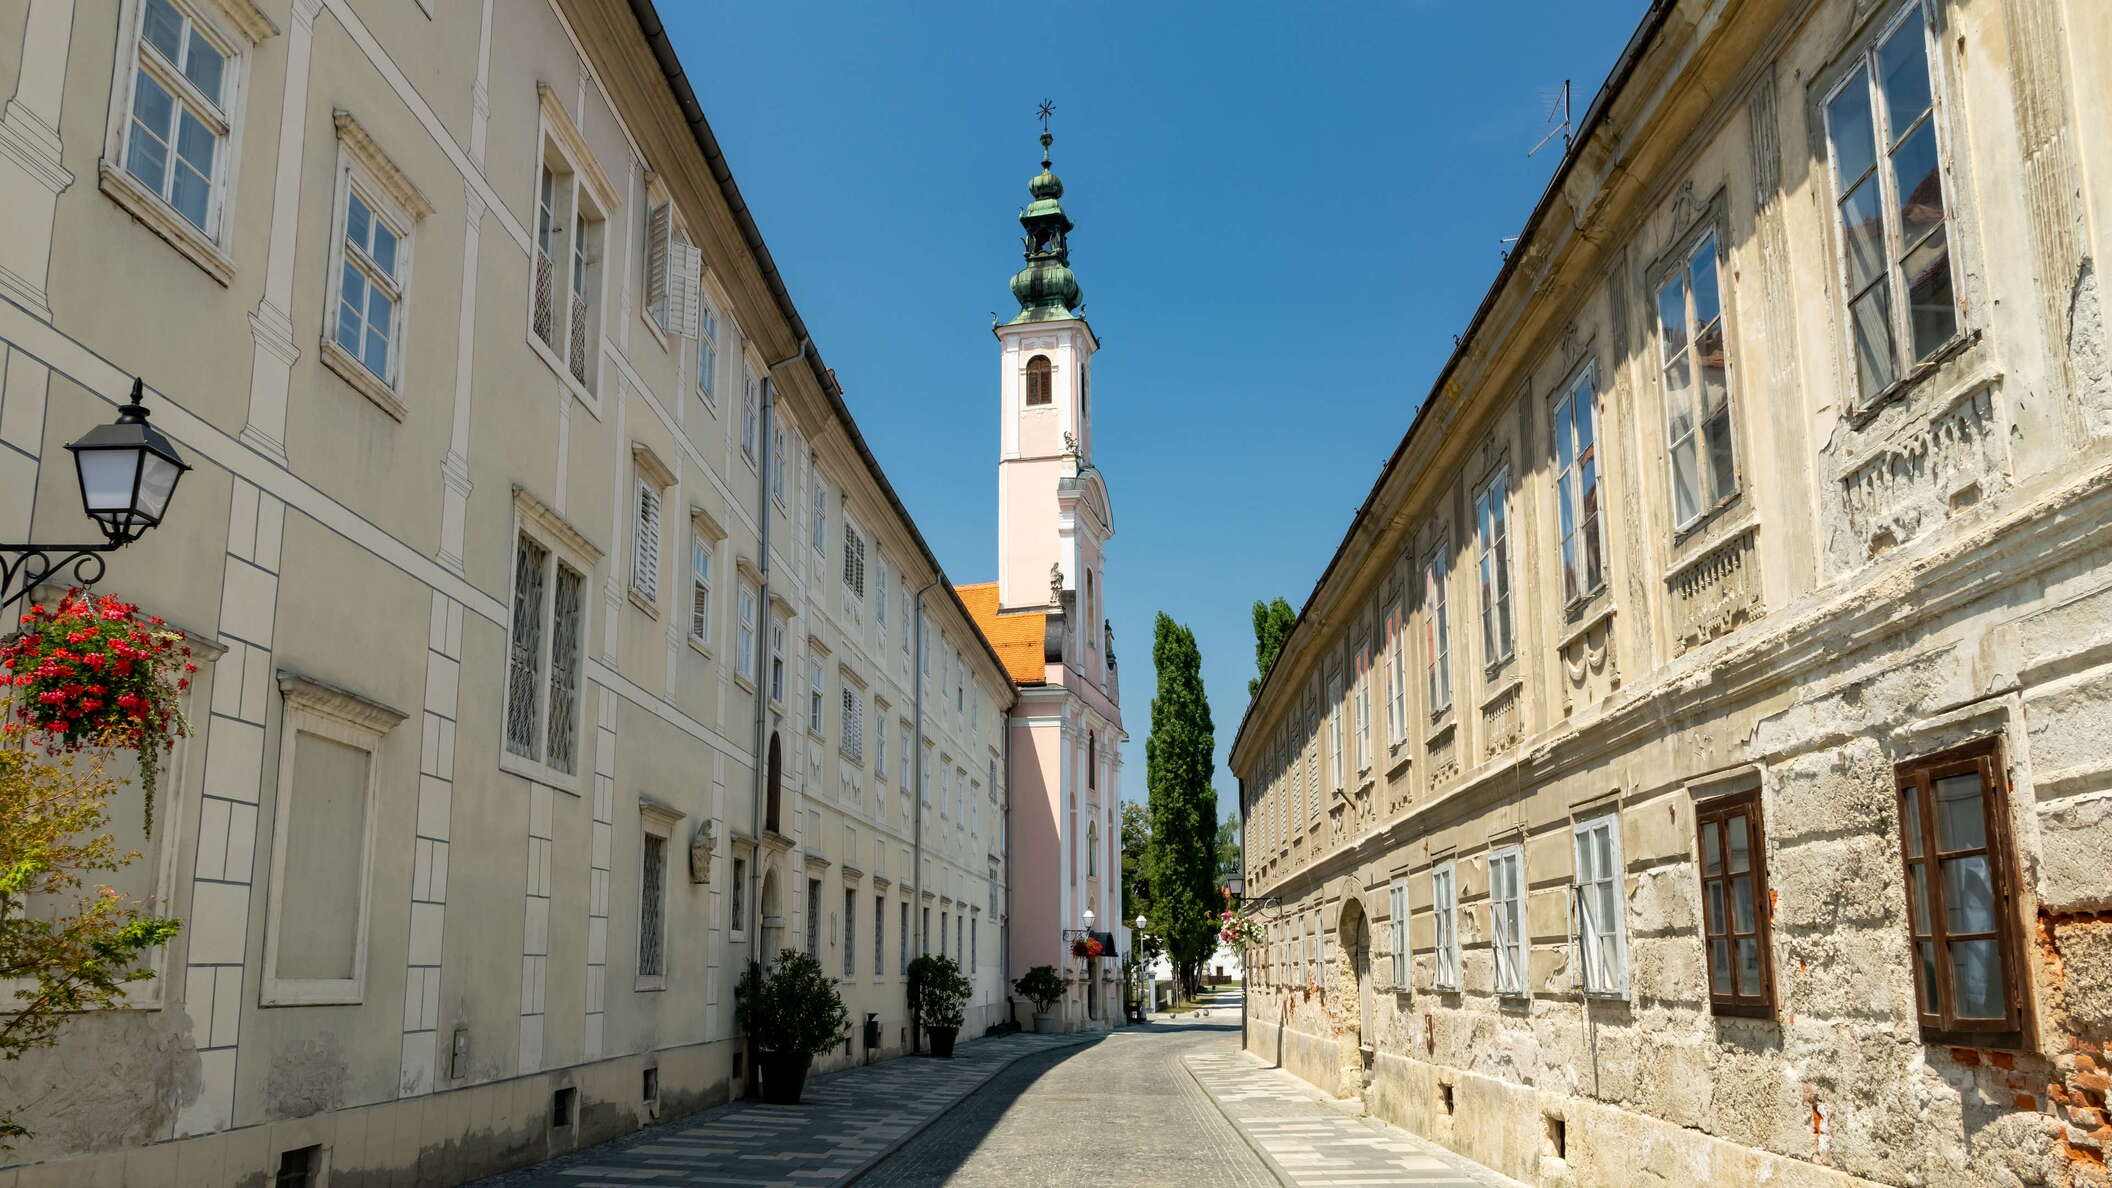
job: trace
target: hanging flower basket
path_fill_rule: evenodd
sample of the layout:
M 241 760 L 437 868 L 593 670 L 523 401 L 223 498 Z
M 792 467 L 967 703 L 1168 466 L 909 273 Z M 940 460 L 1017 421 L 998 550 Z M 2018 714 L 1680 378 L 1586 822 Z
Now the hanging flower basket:
M 1225 910 L 1221 915 L 1219 939 L 1226 945 L 1242 952 L 1260 947 L 1266 940 L 1263 925 L 1256 919 L 1232 910 Z
M 1095 937 L 1088 936 L 1075 939 L 1072 945 L 1072 954 L 1077 957 L 1086 958 L 1095 958 L 1101 955 L 1103 951 L 1102 943 Z
M 178 703 L 197 668 L 181 633 L 166 627 L 159 617 L 136 618 L 138 607 L 108 595 L 92 596 L 74 587 L 52 608 L 32 604 L 18 632 L 0 645 L 0 686 L 11 701 L 0 730 L 9 736 L 26 734 L 54 754 L 92 746 L 128 748 L 138 752 L 145 806 L 145 831 L 151 837 L 154 796 L 160 755 L 173 749 L 175 739 L 189 733 Z

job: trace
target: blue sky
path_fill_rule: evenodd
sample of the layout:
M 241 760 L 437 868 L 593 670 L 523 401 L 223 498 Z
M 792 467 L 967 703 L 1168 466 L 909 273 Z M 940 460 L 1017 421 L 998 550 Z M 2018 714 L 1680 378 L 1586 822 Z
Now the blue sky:
M 1016 217 L 1038 162 L 1036 103 L 1056 101 L 1054 161 L 1073 221 L 1072 258 L 1102 350 L 1095 362 L 1096 461 L 1109 480 L 1117 523 L 1105 580 L 1126 697 L 1126 797 L 1144 798 L 1154 613 L 1163 610 L 1196 631 L 1217 730 L 1221 817 L 1237 785 L 1222 764 L 1254 675 L 1250 603 L 1279 594 L 1300 605 L 1499 266 L 1500 239 L 1516 234 L 1557 162 L 1559 144 L 1528 160 L 1551 96 L 1570 78 L 1580 116 L 1642 13 L 1644 0 L 1347 3 L 779 4 L 659 1 L 663 19 L 792 294 L 881 463 L 955 582 L 995 576 L 996 353 L 989 314 L 1016 312 L 1005 284 L 1021 263 Z

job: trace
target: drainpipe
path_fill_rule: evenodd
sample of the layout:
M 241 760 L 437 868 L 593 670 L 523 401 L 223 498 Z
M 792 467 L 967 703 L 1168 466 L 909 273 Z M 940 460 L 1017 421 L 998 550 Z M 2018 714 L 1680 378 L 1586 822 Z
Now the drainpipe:
M 771 538 L 771 489 L 774 452 L 770 447 L 774 428 L 776 394 L 775 369 L 805 357 L 811 346 L 809 339 L 801 338 L 795 354 L 767 365 L 762 383 L 758 449 L 758 513 L 759 549 L 757 563 L 760 576 L 754 662 L 756 678 L 755 710 L 753 723 L 754 789 L 752 809 L 757 846 L 749 871 L 748 908 L 748 941 L 750 961 L 760 960 L 762 939 L 760 927 L 761 835 L 764 829 L 767 788 L 767 676 L 770 618 Z
M 1007 1023 L 1014 1022 L 1010 954 L 1011 917 L 1013 913 L 1012 890 L 1014 879 L 1012 848 L 1012 835 L 1009 824 L 1010 808 L 1010 759 L 1011 753 L 1010 710 L 1002 720 L 1001 757 L 1003 784 L 999 821 L 1004 841 L 1002 877 L 1004 918 L 1000 936 L 1001 956 L 1001 990 L 1007 1009 Z

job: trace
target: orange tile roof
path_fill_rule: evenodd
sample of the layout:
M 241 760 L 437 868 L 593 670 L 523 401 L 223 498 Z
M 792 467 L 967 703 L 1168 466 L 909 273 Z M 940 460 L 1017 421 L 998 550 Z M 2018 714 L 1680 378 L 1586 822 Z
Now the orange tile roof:
M 997 582 L 955 586 L 955 592 L 967 608 L 973 621 L 1000 658 L 1015 685 L 1040 685 L 1045 683 L 1044 643 L 1047 613 L 1041 609 L 999 613 Z

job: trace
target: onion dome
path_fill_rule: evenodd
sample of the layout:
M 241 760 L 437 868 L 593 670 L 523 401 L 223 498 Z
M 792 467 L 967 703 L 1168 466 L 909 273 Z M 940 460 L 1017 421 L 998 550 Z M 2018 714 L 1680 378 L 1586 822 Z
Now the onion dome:
M 1068 264 L 1067 235 L 1074 227 L 1060 205 L 1064 185 L 1051 169 L 1049 150 L 1053 137 L 1045 130 L 1040 137 L 1043 149 L 1042 170 L 1028 182 L 1033 201 L 1019 215 L 1025 233 L 1023 239 L 1025 266 L 1011 278 L 1010 288 L 1021 310 L 1008 324 L 1076 319 L 1082 290 Z

